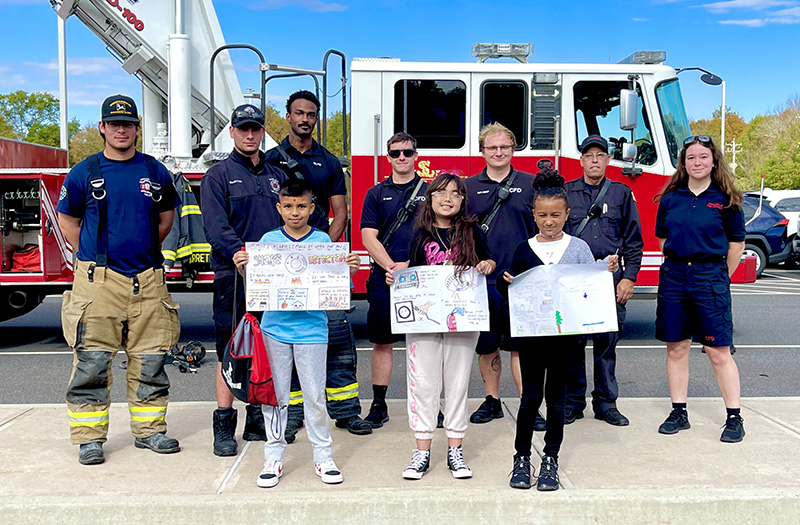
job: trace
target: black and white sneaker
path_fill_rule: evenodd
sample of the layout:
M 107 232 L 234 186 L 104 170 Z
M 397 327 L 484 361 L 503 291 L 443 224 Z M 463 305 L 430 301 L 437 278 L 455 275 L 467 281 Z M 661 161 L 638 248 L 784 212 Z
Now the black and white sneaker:
M 460 445 L 457 447 L 448 447 L 448 466 L 454 478 L 459 479 L 472 478 L 472 472 L 465 462 L 463 455 L 462 447 Z
M 257 480 L 257 485 L 262 488 L 270 488 L 277 485 L 282 474 L 283 468 L 283 462 L 277 461 L 266 461 L 262 470 Z
M 522 455 L 514 455 L 514 462 L 510 482 L 510 487 L 514 488 L 527 489 L 531 488 L 531 473 L 530 456 Z
M 551 456 L 543 456 L 538 479 L 537 490 L 542 491 L 554 491 L 559 489 L 559 479 L 557 471 L 558 466 L 556 460 Z
M 419 480 L 428 471 L 430 463 L 430 450 L 415 450 L 408 468 L 407 466 L 402 475 L 404 479 Z
M 336 465 L 334 461 L 331 459 L 315 464 L 315 472 L 321 479 L 323 483 L 330 484 L 338 484 L 343 482 L 343 475 Z

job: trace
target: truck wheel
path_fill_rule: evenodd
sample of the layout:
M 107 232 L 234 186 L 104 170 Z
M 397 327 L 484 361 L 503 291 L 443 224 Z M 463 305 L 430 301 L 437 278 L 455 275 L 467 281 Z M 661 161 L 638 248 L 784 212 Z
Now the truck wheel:
M 753 244 L 746 244 L 743 254 L 747 256 L 752 256 L 756 257 L 756 278 L 759 278 L 763 272 L 766 265 L 767 260 L 766 256 L 761 248 Z

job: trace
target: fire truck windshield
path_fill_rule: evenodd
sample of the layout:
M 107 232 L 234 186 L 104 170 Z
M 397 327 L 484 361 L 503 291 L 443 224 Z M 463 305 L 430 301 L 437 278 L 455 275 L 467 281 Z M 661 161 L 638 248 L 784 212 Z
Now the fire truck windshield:
M 680 148 L 684 139 L 691 135 L 679 84 L 677 78 L 659 84 L 656 89 L 656 95 L 664 129 L 670 156 L 673 166 L 677 167 Z

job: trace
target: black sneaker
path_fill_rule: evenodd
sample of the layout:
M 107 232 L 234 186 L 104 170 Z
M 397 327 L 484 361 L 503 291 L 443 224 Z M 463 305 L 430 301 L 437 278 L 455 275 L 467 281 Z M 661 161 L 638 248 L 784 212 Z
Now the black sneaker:
M 745 435 L 745 431 L 743 425 L 743 418 L 739 415 L 729 415 L 725 423 L 723 432 L 722 432 L 720 440 L 727 443 L 737 443 L 742 441 Z
M 537 413 L 534 423 L 534 431 L 543 432 L 541 431 L 546 431 L 546 422 L 545 418 L 540 414 L 542 413 Z
M 264 417 L 260 405 L 252 404 L 248 404 L 246 408 L 246 422 L 244 427 L 243 438 L 246 441 L 267 441 L 266 435 Z
M 178 440 L 166 436 L 164 432 L 156 433 L 146 438 L 135 438 L 135 448 L 149 449 L 160 454 L 170 454 L 179 452 L 180 448 Z
M 232 410 L 228 416 L 224 415 L 227 411 L 224 412 L 218 409 L 213 412 L 213 433 L 214 437 L 213 448 L 213 453 L 218 456 L 233 456 L 237 455 L 238 446 L 234 436 L 238 418 L 236 410 Z
M 681 430 L 686 430 L 691 428 L 686 410 L 680 409 L 673 409 L 665 421 L 659 426 L 658 433 L 671 435 L 676 433 Z
M 372 425 L 372 428 L 381 428 L 383 424 L 389 421 L 388 408 L 386 402 L 382 400 L 373 400 L 368 414 L 365 419 L 367 421 Z
M 511 474 L 510 485 L 512 488 L 527 489 L 531 488 L 530 456 L 515 455 L 514 460 L 513 469 Z
M 461 445 L 455 447 L 448 446 L 448 457 L 447 464 L 454 478 L 459 479 L 472 478 L 472 472 L 466 463 L 463 457 L 463 450 Z
M 570 424 L 574 422 L 579 419 L 584 419 L 584 414 L 582 410 L 578 411 L 567 407 L 565 410 L 565 424 Z
M 402 476 L 405 479 L 418 480 L 428 471 L 430 462 L 430 451 L 415 450 L 410 463 L 403 472 Z
M 288 444 L 292 443 L 296 440 L 296 435 L 300 428 L 302 428 L 304 424 L 303 420 L 298 418 L 289 418 L 287 421 L 287 425 L 285 431 L 285 439 Z
M 537 490 L 542 491 L 554 491 L 559 489 L 559 480 L 557 470 L 557 463 L 554 457 L 548 456 L 543 456 L 537 483 Z
M 361 418 L 357 415 L 349 418 L 341 419 L 337 419 L 335 425 L 338 428 L 346 428 L 351 434 L 358 435 L 366 435 L 372 433 L 372 426 L 370 422 Z
M 478 424 L 490 422 L 494 419 L 504 418 L 500 399 L 487 395 L 484 402 L 480 406 L 470 417 L 470 422 Z
M 102 464 L 105 460 L 101 442 L 97 441 L 80 445 L 79 456 L 79 463 L 83 465 L 89 465 Z
M 600 420 L 604 421 L 611 425 L 616 426 L 629 426 L 629 420 L 623 415 L 619 412 L 617 408 L 613 407 L 608 409 L 601 413 L 595 413 L 594 418 Z

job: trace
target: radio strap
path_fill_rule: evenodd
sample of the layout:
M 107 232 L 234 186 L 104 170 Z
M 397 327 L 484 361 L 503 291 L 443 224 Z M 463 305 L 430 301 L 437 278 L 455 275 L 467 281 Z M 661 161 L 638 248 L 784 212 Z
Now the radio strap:
M 417 204 L 417 197 L 425 181 L 420 177 L 411 195 L 406 201 L 403 207 L 398 213 L 389 230 L 381 241 L 384 247 L 388 248 L 390 242 L 396 232 L 399 228 L 401 226 L 411 218 L 416 210 Z
M 512 167 L 512 172 L 503 185 L 498 191 L 495 200 L 493 207 L 480 226 L 481 231 L 485 233 L 489 230 L 490 225 L 495 218 L 501 205 L 507 200 L 510 195 L 510 190 L 516 177 L 517 172 Z
M 600 205 L 606 194 L 610 185 L 610 183 L 607 178 L 604 178 L 601 189 L 588 210 L 586 215 L 576 230 L 573 235 L 577 237 L 583 232 L 589 221 L 600 216 L 602 209 Z

